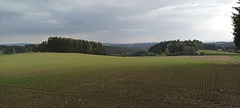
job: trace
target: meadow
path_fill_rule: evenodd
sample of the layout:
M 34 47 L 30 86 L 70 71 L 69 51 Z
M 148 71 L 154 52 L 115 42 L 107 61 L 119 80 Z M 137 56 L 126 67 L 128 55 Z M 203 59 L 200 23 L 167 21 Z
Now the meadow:
M 228 52 L 222 51 L 208 50 L 199 50 L 198 53 L 199 55 L 202 51 L 205 55 L 237 55 L 237 53 Z
M 160 107 L 240 107 L 240 56 L 235 56 L 231 57 L 227 56 L 219 56 L 218 59 L 209 59 L 211 56 L 200 59 L 193 56 L 149 57 L 119 57 L 107 56 L 91 55 L 75 53 L 26 53 L 22 54 L 0 55 L 0 108 L 11 107 Z M 220 59 L 222 57 L 225 59 Z

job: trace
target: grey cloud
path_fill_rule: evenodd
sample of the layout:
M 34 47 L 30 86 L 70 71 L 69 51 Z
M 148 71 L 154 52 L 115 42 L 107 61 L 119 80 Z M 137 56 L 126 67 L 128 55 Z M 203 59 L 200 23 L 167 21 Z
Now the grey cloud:
M 215 17 L 221 16 L 223 13 L 218 10 L 218 6 L 224 6 L 224 4 L 230 4 L 234 1 L 226 0 L 173 0 L 169 1 L 149 0 L 80 0 L 73 0 L 69 1 L 63 0 L 26 0 L 22 1 L 10 0 L 2 0 L 0 10 L 0 32 L 1 32 L 0 36 L 11 37 L 28 35 L 28 38 L 32 37 L 60 34 L 68 34 L 87 33 L 93 39 L 106 42 L 116 42 L 119 40 L 139 38 L 139 36 L 148 38 L 148 36 L 164 38 L 165 41 L 170 37 L 174 38 L 174 37 L 182 39 L 190 37 L 191 38 L 195 38 L 189 35 L 198 34 L 200 37 L 201 33 L 193 30 L 197 23 Z M 132 42 L 136 42 L 135 40 L 131 40 Z M 205 33 L 201 35 L 206 35 Z M 84 38 L 89 38 L 85 36 Z M 183 35 L 185 36 L 178 36 Z

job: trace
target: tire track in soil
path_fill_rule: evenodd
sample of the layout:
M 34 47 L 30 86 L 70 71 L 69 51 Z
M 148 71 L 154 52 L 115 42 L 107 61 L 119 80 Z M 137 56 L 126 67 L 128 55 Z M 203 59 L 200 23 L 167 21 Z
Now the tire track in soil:
M 66 91 L 59 91 L 49 90 L 37 88 L 32 88 L 24 87 L 10 86 L 1 86 L 1 88 L 9 88 L 18 89 L 27 90 L 36 91 L 47 92 L 51 93 L 49 92 L 54 93 L 63 93 L 64 92 L 65 94 Z
M 212 61 L 210 64 L 211 66 L 211 89 L 216 90 L 216 79 L 214 74 L 215 70 L 214 69 Z
M 216 84 L 217 84 L 216 81 L 216 70 L 214 69 L 213 62 L 210 63 L 211 69 L 211 82 L 210 95 L 210 99 L 209 97 L 210 104 L 208 104 L 215 107 L 219 106 L 217 107 L 221 107 L 218 105 L 221 105 L 221 100 L 218 99 L 220 99 L 219 95 L 220 96 L 217 91 Z
M 233 85 L 229 83 L 228 82 L 230 77 L 228 76 L 221 76 L 225 74 L 222 73 L 219 73 L 214 67 L 214 66 L 213 62 L 210 63 L 211 69 L 211 87 L 209 92 L 210 94 L 208 95 L 210 95 L 209 99 L 207 99 L 210 103 L 206 104 L 214 107 L 227 107 L 240 106 L 237 103 L 239 103 L 236 100 L 233 99 L 237 98 L 237 96 L 228 91 L 224 91 L 227 90 L 225 89 L 232 88 Z
M 82 92 L 84 91 L 76 91 L 78 92 L 71 91 L 57 90 L 49 90 L 37 88 L 33 88 L 23 87 L 9 86 L 1 86 L 0 88 L 11 88 L 16 89 L 29 90 L 33 92 L 39 92 L 54 93 L 62 93 L 66 94 L 67 92 L 67 94 L 75 96 L 77 94 Z M 90 91 L 92 93 L 110 93 L 112 92 L 108 92 L 106 91 L 102 92 L 98 91 L 100 92 Z
M 144 93 L 146 94 L 144 95 L 139 99 L 143 102 L 146 103 L 159 103 L 171 105 L 175 105 L 176 106 L 180 104 L 177 102 L 171 101 L 167 99 L 159 98 L 155 97 L 154 94 L 155 93 L 159 91 L 160 90 L 156 90 L 156 89 L 150 92 L 153 92 L 149 94 L 148 92 Z M 156 76 L 153 76 L 150 78 L 154 77 L 155 80 L 153 81 L 159 81 L 157 82 L 164 81 L 167 85 L 171 85 L 167 88 L 172 88 L 176 86 L 177 85 L 173 85 L 172 82 L 175 80 L 171 79 L 167 79 L 170 77 L 167 77 L 179 71 L 183 70 L 188 66 L 184 65 L 180 65 L 182 66 L 176 67 L 174 69 L 167 73 L 163 75 L 162 74 L 160 80 L 159 77 L 156 79 Z M 164 92 L 169 92 L 166 88 L 164 89 L 162 89 L 162 93 L 159 94 L 167 94 Z M 155 86 L 154 83 L 153 86 Z M 166 95 L 161 95 L 164 96 Z M 170 96 L 169 98 L 171 98 Z

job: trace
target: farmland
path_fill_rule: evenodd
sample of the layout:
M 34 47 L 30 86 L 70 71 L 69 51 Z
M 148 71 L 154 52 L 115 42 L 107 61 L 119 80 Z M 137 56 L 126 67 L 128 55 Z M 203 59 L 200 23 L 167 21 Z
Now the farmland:
M 205 55 L 236 55 L 236 53 L 228 52 L 221 51 L 209 50 L 201 50 L 199 51 L 198 52 L 199 55 L 202 51 Z
M 240 56 L 235 56 L 231 57 L 227 56 L 218 56 L 216 60 L 214 56 L 200 57 L 188 56 L 166 57 L 116 57 L 92 55 L 72 53 L 26 53 L 24 54 L 0 55 L 0 107 L 67 107 L 154 107 L 236 107 L 240 107 Z

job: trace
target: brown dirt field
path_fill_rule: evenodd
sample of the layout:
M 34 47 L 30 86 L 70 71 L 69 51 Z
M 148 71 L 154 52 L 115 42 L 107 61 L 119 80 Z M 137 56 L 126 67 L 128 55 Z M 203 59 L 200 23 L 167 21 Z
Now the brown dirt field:
M 193 56 L 189 59 L 193 59 L 204 60 L 213 60 L 226 61 L 237 61 L 237 60 L 228 56 Z

